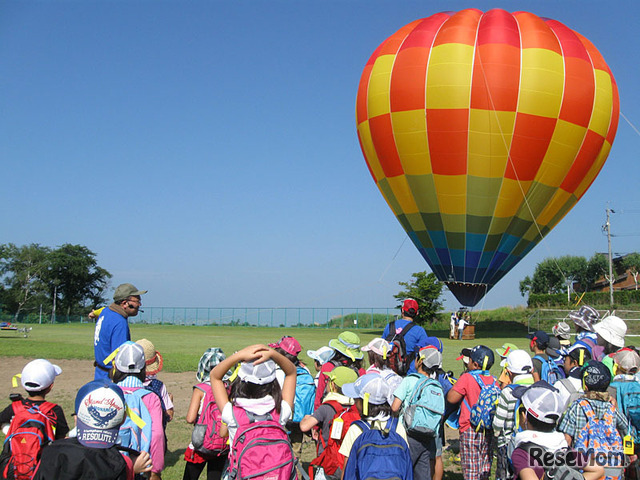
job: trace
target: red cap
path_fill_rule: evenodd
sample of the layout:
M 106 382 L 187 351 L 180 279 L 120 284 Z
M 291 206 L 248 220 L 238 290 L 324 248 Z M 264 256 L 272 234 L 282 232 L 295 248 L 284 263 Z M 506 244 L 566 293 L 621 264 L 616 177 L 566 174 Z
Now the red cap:
M 291 355 L 296 356 L 301 352 L 301 346 L 297 340 L 293 337 L 285 336 L 277 343 L 273 344 L 269 344 L 269 347 L 274 348 L 280 348 Z
M 417 301 L 413 299 L 410 298 L 403 301 L 402 310 L 404 312 L 411 310 L 409 309 L 415 309 L 413 310 L 417 313 L 419 311 L 419 307 Z

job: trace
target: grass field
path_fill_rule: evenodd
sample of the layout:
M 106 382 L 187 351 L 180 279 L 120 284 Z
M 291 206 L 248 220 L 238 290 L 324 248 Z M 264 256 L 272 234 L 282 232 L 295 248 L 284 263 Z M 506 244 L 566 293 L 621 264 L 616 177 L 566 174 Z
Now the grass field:
M 164 368 L 159 377 L 167 373 L 195 372 L 199 358 L 207 348 L 217 346 L 229 354 L 249 344 L 275 342 L 285 335 L 293 335 L 304 347 L 300 358 L 309 365 L 313 365 L 305 354 L 308 349 L 317 349 L 339 334 L 340 330 L 328 329 L 235 327 L 207 327 L 131 325 L 132 339 L 148 338 L 164 356 Z M 87 360 L 78 364 L 89 365 L 93 358 L 93 338 L 94 326 L 90 324 L 64 324 L 60 325 L 35 325 L 27 339 L 7 331 L 0 334 L 0 366 L 12 360 L 22 365 L 25 361 L 7 357 L 46 358 L 52 360 Z M 444 367 L 458 375 L 461 369 L 461 362 L 455 360 L 462 348 L 482 344 L 494 349 L 507 341 L 527 349 L 526 327 L 515 322 L 495 322 L 477 325 L 477 340 L 448 340 L 448 332 L 427 330 L 430 335 L 438 336 L 444 343 Z M 184 421 L 186 411 L 176 409 L 174 420 L 168 426 L 169 446 L 163 480 L 181 480 L 184 467 L 183 452 L 189 441 L 192 427 Z M 74 397 L 73 390 L 63 396 L 55 390 L 49 399 L 62 405 L 70 423 Z M 7 380 L 0 383 L 0 409 L 8 403 L 8 395 L 11 390 Z M 363 344 L 380 335 L 382 331 L 356 330 Z M 173 394 L 190 396 L 191 386 L 195 377 L 190 374 L 185 376 L 188 387 Z M 76 378 L 76 390 L 90 378 Z M 446 479 L 460 478 L 459 474 L 445 472 Z M 498 376 L 500 368 L 497 361 L 491 372 Z M 175 404 L 185 404 L 185 398 Z

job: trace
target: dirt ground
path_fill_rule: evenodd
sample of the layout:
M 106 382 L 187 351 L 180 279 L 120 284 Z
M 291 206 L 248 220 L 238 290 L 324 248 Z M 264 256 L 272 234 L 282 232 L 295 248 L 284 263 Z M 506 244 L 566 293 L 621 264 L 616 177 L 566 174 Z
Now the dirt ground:
M 169 447 L 173 463 L 180 461 L 190 435 L 190 426 L 186 425 L 184 419 L 191 397 L 193 385 L 196 383 L 195 372 L 173 373 L 163 371 L 158 376 L 165 384 L 168 390 L 174 396 L 175 413 L 174 420 L 168 426 Z M 71 414 L 73 412 L 75 396 L 80 387 L 93 379 L 94 369 L 90 360 L 75 360 L 62 359 L 51 361 L 61 367 L 63 373 L 56 378 L 53 390 L 48 398 L 62 406 L 69 425 L 73 427 L 73 420 Z M 21 357 L 0 357 L 0 409 L 9 404 L 9 393 L 25 393 L 18 378 L 17 387 L 12 387 L 12 377 L 16 374 L 20 373 L 25 364 L 32 359 Z M 458 446 L 458 432 L 447 429 L 446 434 L 447 446 L 442 454 L 446 472 L 460 472 L 460 466 L 451 459 Z M 307 441 L 299 454 L 300 458 L 305 465 L 315 456 L 315 450 L 312 441 Z M 172 435 L 171 429 L 177 434 Z

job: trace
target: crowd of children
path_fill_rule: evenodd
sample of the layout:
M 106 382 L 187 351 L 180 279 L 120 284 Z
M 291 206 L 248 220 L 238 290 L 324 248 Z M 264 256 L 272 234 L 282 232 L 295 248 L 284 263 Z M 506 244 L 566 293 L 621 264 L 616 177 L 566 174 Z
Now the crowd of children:
M 320 349 L 307 351 L 317 376 L 298 358 L 303 346 L 289 335 L 269 345 L 251 345 L 227 357 L 220 348 L 209 348 L 200 359 L 185 421 L 194 426 L 191 441 L 186 450 L 183 480 L 196 480 L 206 468 L 207 479 L 362 479 L 390 479 L 443 480 L 444 425 L 458 429 L 460 464 L 465 480 L 488 480 L 495 460 L 497 479 L 618 479 L 639 473 L 636 447 L 640 439 L 640 356 L 633 347 L 625 347 L 626 322 L 612 315 L 600 320 L 596 310 L 584 306 L 552 329 L 551 335 L 541 330 L 530 334 L 529 352 L 509 343 L 494 351 L 483 345 L 463 349 L 459 358 L 465 367 L 457 379 L 443 368 L 443 345 L 439 339 L 417 333 L 410 347 L 394 338 L 394 332 L 401 336 L 406 324 L 385 329 L 387 334 L 362 346 L 358 335 L 346 330 Z M 41 358 L 28 363 L 18 377 L 29 398 L 13 395 L 11 405 L 0 412 L 0 423 L 10 423 L 0 461 L 0 478 L 30 479 L 83 478 L 110 479 L 161 478 L 166 450 L 166 426 L 174 417 L 173 399 L 157 376 L 164 359 L 148 339 L 124 342 L 112 355 L 109 379 L 93 380 L 78 391 L 74 410 L 75 428 L 70 431 L 62 408 L 46 399 L 62 369 Z M 316 443 L 316 456 L 304 470 L 296 453 L 305 438 Z M 498 355 L 502 370 L 498 379 L 490 373 Z M 576 335 L 573 343 L 570 324 L 574 323 Z

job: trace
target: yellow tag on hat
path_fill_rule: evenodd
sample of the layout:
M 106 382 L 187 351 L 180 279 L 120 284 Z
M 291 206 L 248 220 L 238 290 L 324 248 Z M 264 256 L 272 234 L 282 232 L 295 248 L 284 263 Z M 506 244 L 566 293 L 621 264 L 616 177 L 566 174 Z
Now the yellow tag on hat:
M 113 361 L 119 350 L 119 347 L 118 347 L 107 357 L 103 360 L 104 365 L 107 365 Z
M 17 386 L 18 388 L 18 383 L 17 379 L 20 378 L 21 378 L 21 373 L 17 374 L 12 377 L 12 387 L 16 388 Z
M 368 393 L 364 393 L 363 402 L 363 414 L 364 416 L 368 416 L 368 410 L 370 394 L 367 392 Z
M 386 343 L 383 347 L 383 359 L 386 360 L 387 358 L 387 347 Z

